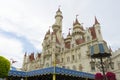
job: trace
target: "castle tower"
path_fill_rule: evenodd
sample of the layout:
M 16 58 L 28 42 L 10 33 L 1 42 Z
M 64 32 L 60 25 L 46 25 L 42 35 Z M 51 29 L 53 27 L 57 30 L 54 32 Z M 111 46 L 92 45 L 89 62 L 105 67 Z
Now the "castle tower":
M 95 21 L 93 27 L 95 28 L 96 36 L 98 40 L 98 41 L 102 41 L 103 39 L 101 32 L 101 29 L 100 24 L 95 16 Z
M 62 20 L 63 18 L 62 13 L 59 7 L 58 9 L 55 16 L 55 22 L 52 27 L 53 31 L 56 31 L 54 32 L 59 31 L 61 32 L 62 30 Z
M 70 49 L 71 42 L 72 36 L 71 38 L 70 29 L 66 39 L 65 40 L 65 47 L 69 49 Z
M 59 40 L 60 44 L 62 41 L 62 20 L 63 18 L 62 13 L 59 7 L 58 9 L 55 16 L 55 22 L 52 26 L 53 32 L 55 32 L 58 40 Z
M 73 29 L 72 34 L 75 39 L 83 39 L 84 31 L 83 27 L 79 22 L 76 16 L 76 19 L 74 23 L 73 24 Z

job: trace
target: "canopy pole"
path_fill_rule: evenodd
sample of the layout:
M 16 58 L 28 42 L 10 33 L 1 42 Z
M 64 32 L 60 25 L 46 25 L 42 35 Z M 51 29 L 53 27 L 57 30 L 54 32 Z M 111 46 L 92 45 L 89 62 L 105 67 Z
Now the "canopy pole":
M 27 77 L 25 77 L 25 80 L 27 80 Z
M 53 80 L 56 80 L 56 74 L 53 74 Z
M 88 78 L 85 79 L 88 80 Z
M 54 70 L 53 76 L 53 80 L 56 80 L 56 75 L 55 71 L 56 63 L 56 57 L 54 53 L 54 60 L 53 64 Z

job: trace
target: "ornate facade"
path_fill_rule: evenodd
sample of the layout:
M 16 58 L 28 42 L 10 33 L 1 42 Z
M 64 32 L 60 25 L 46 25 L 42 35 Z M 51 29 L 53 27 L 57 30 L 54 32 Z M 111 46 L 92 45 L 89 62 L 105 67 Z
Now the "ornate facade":
M 111 71 L 117 74 L 116 75 L 117 80 L 120 80 L 120 47 L 119 49 L 113 52 L 112 55 L 111 60 L 113 63 L 113 69 L 109 68 L 109 71 Z
M 90 62 L 91 60 L 89 51 L 89 47 L 93 44 L 95 44 L 102 41 L 103 42 L 105 42 L 102 37 L 100 24 L 95 17 L 95 21 L 92 27 L 91 27 L 84 29 L 84 28 L 78 20 L 77 17 L 73 23 L 72 29 L 71 33 L 69 30 L 67 37 L 65 38 L 63 37 L 62 32 L 62 20 L 63 18 L 62 13 L 60 9 L 58 9 L 55 16 L 55 22 L 52 26 L 52 33 L 49 28 L 45 35 L 42 45 L 42 52 L 37 54 L 36 55 L 36 56 L 32 53 L 28 55 L 25 52 L 23 64 L 22 70 L 27 71 L 44 68 L 53 66 L 54 61 L 55 62 L 57 66 L 69 69 L 78 70 L 76 71 L 92 72 L 96 72 L 96 70 L 95 68 L 91 66 Z

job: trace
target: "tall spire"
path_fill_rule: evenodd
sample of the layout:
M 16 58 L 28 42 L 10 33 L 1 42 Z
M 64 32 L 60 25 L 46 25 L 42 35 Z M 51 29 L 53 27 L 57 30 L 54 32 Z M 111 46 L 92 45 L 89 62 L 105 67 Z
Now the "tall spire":
M 74 25 L 79 24 L 80 26 L 80 24 L 77 18 L 79 16 L 77 15 L 76 14 L 76 19 Z
M 95 23 L 93 24 L 100 24 L 97 19 L 95 15 Z
M 60 6 L 56 12 L 55 18 L 55 22 L 52 27 L 53 31 L 62 31 L 62 20 L 63 18 L 62 13 L 60 9 Z
M 59 5 L 57 12 L 61 12 L 60 7 L 62 6 Z

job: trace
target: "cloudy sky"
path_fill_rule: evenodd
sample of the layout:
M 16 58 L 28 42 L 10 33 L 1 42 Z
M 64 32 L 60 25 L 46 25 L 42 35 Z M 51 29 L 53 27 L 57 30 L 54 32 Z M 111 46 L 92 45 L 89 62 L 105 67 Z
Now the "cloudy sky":
M 50 25 L 51 27 L 55 20 L 54 17 L 59 5 L 63 14 L 63 33 L 65 34 L 64 37 L 67 33 L 69 28 L 71 28 L 77 14 L 79 15 L 78 18 L 81 24 L 82 22 L 84 27 L 84 28 L 93 26 L 94 20 L 94 16 L 96 16 L 101 25 L 101 28 L 104 40 L 106 40 L 108 44 L 109 45 L 110 45 L 113 50 L 118 50 L 116 49 L 120 48 L 120 39 L 119 35 L 120 31 L 120 0 L 0 0 L 0 55 L 4 56 L 10 60 L 11 58 L 19 62 L 16 63 L 12 65 L 16 67 L 21 67 L 24 53 L 26 52 L 30 53 L 31 52 L 41 52 L 42 50 L 41 44 L 43 40 L 44 36 L 46 32 L 49 28 Z

